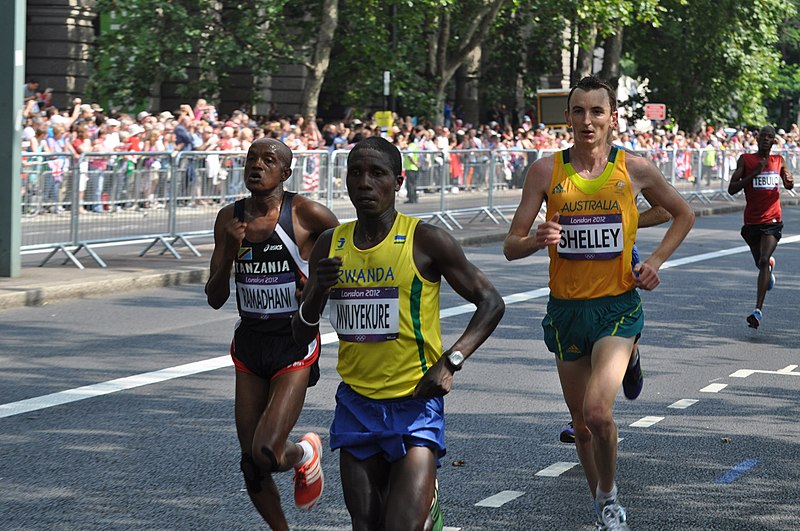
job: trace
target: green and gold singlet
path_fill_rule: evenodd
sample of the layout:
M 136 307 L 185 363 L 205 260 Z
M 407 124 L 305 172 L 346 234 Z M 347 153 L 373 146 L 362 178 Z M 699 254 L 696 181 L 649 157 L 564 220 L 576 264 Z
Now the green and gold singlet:
M 339 351 L 337 369 L 343 381 L 359 394 L 375 400 L 410 396 L 424 373 L 440 358 L 442 350 L 439 315 L 439 282 L 431 282 L 423 278 L 413 260 L 414 233 L 420 219 L 398 213 L 390 232 L 380 243 L 369 249 L 357 249 L 353 242 L 356 221 L 343 224 L 334 229 L 329 256 L 343 259 L 339 279 L 329 295 L 330 320 L 339 337 Z
M 635 282 L 631 267 L 631 256 L 638 224 L 638 212 L 625 162 L 625 151 L 612 146 L 607 166 L 597 179 L 584 179 L 577 174 L 569 162 L 569 149 L 556 153 L 547 200 L 547 219 L 551 219 L 556 212 L 560 213 L 559 222 L 563 229 L 560 244 L 548 248 L 550 259 L 550 295 L 560 299 L 588 299 L 619 295 L 635 288 Z

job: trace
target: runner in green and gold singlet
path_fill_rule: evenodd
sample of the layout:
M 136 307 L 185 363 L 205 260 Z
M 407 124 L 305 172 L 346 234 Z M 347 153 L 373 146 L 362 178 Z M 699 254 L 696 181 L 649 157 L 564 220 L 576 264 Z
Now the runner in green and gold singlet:
M 439 317 L 439 282 L 428 281 L 418 271 L 413 259 L 414 234 L 420 220 L 398 213 L 392 228 L 383 241 L 368 249 L 359 249 L 353 243 L 353 234 L 357 221 L 349 222 L 334 229 L 329 256 L 339 256 L 343 263 L 337 284 L 331 289 L 329 300 L 331 322 L 339 337 L 340 343 L 337 369 L 344 383 L 361 395 L 375 399 L 410 397 L 422 376 L 440 358 L 442 351 Z

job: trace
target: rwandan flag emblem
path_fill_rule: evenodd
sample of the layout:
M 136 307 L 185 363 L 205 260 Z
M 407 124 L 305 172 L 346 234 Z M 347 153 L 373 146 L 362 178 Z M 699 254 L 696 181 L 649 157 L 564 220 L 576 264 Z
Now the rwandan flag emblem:
M 406 235 L 395 235 L 394 240 L 394 244 L 398 245 L 402 245 L 405 243 L 406 239 Z
M 243 261 L 253 260 L 252 247 L 240 247 L 238 254 L 238 260 Z

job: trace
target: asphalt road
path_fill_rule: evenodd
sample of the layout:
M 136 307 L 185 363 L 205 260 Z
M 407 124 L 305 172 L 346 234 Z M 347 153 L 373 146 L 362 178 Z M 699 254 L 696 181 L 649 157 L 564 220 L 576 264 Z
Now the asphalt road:
M 0 530 L 247 530 L 264 528 L 243 490 L 233 418 L 233 371 L 226 354 L 236 316 L 233 300 L 218 312 L 207 307 L 199 285 L 93 298 L 0 312 Z M 661 273 L 662 286 L 644 295 L 647 320 L 642 346 L 645 387 L 640 399 L 628 401 L 620 394 L 614 414 L 620 430 L 618 484 L 634 530 L 783 530 L 800 528 L 800 449 L 798 297 L 800 293 L 800 207 L 785 208 L 784 240 L 776 252 L 778 285 L 767 297 L 761 329 L 752 331 L 744 322 L 754 303 L 756 271 L 738 233 L 742 213 L 699 218 L 690 236 Z M 593 530 L 591 501 L 573 446 L 558 442 L 558 433 L 568 419 L 552 359 L 544 347 L 540 323 L 546 304 L 547 259 L 543 254 L 508 264 L 497 244 L 467 249 L 469 258 L 485 271 L 508 301 L 506 315 L 492 338 L 467 362 L 446 402 L 448 452 L 439 471 L 445 525 L 456 530 Z M 321 531 L 350 529 L 338 481 L 338 455 L 327 451 L 323 460 L 327 486 L 319 506 L 304 514 L 291 507 L 291 474 L 277 477 L 293 529 Z M 323 346 L 321 381 L 310 392 L 293 437 L 315 429 L 326 442 L 338 377 L 335 371 L 335 342 Z M 446 345 L 466 326 L 469 316 L 460 299 L 444 289 L 442 327 Z M 646 258 L 665 228 L 640 230 L 639 247 Z

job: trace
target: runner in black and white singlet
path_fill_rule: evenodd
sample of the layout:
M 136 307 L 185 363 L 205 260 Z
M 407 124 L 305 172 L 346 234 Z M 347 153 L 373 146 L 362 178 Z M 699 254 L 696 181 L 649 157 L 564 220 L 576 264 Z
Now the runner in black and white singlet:
M 297 310 L 299 296 L 308 274 L 307 259 L 319 234 L 339 224 L 334 215 L 320 204 L 284 190 L 283 183 L 291 174 L 292 151 L 275 139 L 260 139 L 253 143 L 248 152 L 244 173 L 245 183 L 252 196 L 221 208 L 215 223 L 215 245 L 211 261 L 211 273 L 205 289 L 209 305 L 218 310 L 230 298 L 230 276 L 234 273 L 239 320 L 236 325 L 231 351 L 236 370 L 235 415 L 242 456 L 241 467 L 249 496 L 266 523 L 274 530 L 289 530 L 280 502 L 280 495 L 271 473 L 295 469 L 295 504 L 302 509 L 310 509 L 322 495 L 323 481 L 320 463 L 321 443 L 318 435 L 309 432 L 296 444 L 287 439 L 301 412 L 307 387 L 314 385 L 318 378 L 319 336 L 308 345 L 298 345 L 292 337 L 291 318 Z

